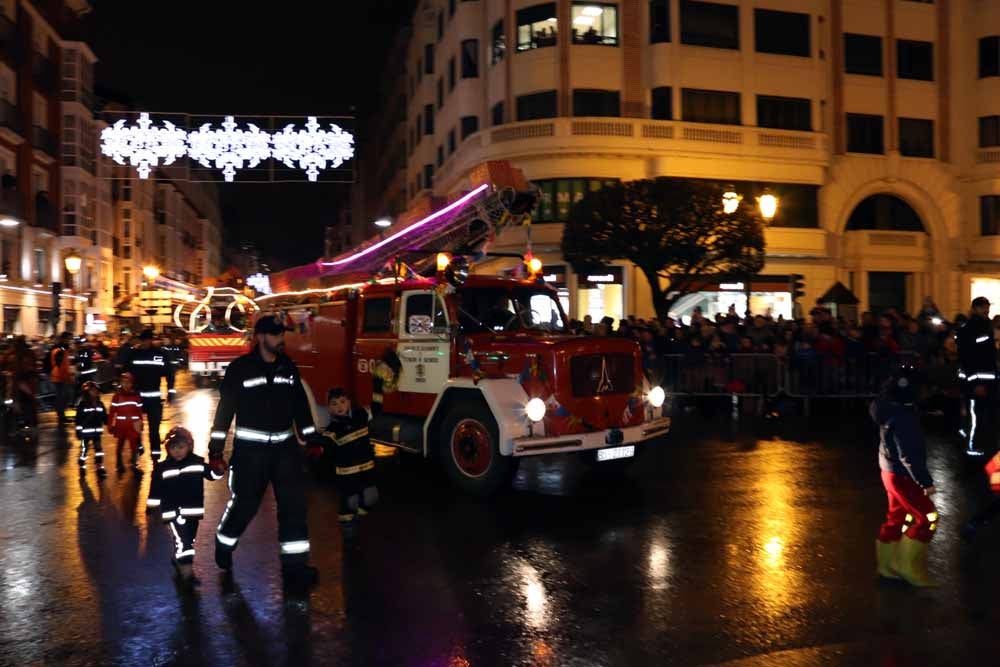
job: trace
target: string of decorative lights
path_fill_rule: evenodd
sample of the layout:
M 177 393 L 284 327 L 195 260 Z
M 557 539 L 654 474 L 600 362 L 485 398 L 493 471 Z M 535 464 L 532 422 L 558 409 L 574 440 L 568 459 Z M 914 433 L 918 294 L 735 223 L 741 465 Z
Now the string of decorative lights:
M 240 169 L 257 167 L 262 161 L 272 158 L 293 169 L 297 167 L 305 172 L 309 182 L 316 182 L 321 170 L 336 169 L 354 156 L 354 136 L 332 122 L 327 130 L 320 125 L 316 116 L 308 116 L 304 131 L 290 122 L 279 132 L 270 133 L 249 122 L 244 129 L 239 127 L 233 116 L 225 116 L 220 128 L 214 128 L 212 123 L 204 123 L 196 130 L 189 132 L 168 121 L 162 121 L 162 126 L 155 125 L 148 112 L 142 112 L 134 124 L 128 125 L 122 118 L 101 132 L 101 153 L 123 166 L 130 165 L 137 168 L 140 179 L 148 179 L 153 167 L 171 165 L 177 159 L 186 156 L 205 167 L 220 169 L 226 182 L 232 182 Z

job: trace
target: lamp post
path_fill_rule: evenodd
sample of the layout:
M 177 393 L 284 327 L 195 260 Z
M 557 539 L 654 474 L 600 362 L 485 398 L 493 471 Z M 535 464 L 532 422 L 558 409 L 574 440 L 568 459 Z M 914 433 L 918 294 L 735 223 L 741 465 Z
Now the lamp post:
M 756 199 L 759 211 L 762 217 L 765 221 L 770 222 L 776 215 L 780 202 L 778 197 L 772 193 L 769 189 L 765 189 L 763 193 Z M 739 194 L 731 186 L 722 194 L 722 203 L 724 214 L 734 214 L 738 209 L 743 197 Z

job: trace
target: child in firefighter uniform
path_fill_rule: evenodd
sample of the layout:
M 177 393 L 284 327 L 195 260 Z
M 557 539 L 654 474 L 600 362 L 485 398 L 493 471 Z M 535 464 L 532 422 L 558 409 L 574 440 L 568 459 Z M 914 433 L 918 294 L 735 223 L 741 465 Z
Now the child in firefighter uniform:
M 76 407 L 75 426 L 76 434 L 80 441 L 80 448 L 79 464 L 81 471 L 86 468 L 88 448 L 93 448 L 98 472 L 101 476 L 106 473 L 103 463 L 104 454 L 101 443 L 101 437 L 107 421 L 107 415 L 103 404 L 100 399 L 100 391 L 98 385 L 92 381 L 85 381 L 81 387 L 82 393 Z
M 876 551 L 879 576 L 886 579 L 901 579 L 914 586 L 925 587 L 936 585 L 927 573 L 927 550 L 937 528 L 938 514 L 931 497 L 935 494 L 934 482 L 927 468 L 925 443 L 916 408 L 916 373 L 912 367 L 903 366 L 886 384 L 881 394 L 871 404 L 870 413 L 880 430 L 879 459 L 882 480 L 888 499 L 888 511 L 876 543 Z
M 155 463 L 146 509 L 160 509 L 162 521 L 169 526 L 174 542 L 172 561 L 181 582 L 187 585 L 196 584 L 192 567 L 195 552 L 194 544 L 199 523 L 204 514 L 204 479 L 217 480 L 223 476 L 214 474 L 203 458 L 193 453 L 193 438 L 190 432 L 182 427 L 173 427 L 165 438 L 167 457 L 161 462 Z
M 364 408 L 352 406 L 351 402 L 342 389 L 336 388 L 328 392 L 328 409 L 331 419 L 325 430 L 312 442 L 310 456 L 317 456 L 317 446 L 331 454 L 336 474 L 336 482 L 340 499 L 339 519 L 341 523 L 350 523 L 366 513 L 378 500 L 378 492 L 375 481 L 374 451 L 368 435 L 369 415 Z
M 122 455 L 123 446 L 127 442 L 132 452 L 134 467 L 139 468 L 141 456 L 144 450 L 141 441 L 141 435 L 143 424 L 142 400 L 134 388 L 134 378 L 131 373 L 126 372 L 121 375 L 119 388 L 112 398 L 110 411 L 108 417 L 108 430 L 117 440 L 117 467 L 119 471 L 123 470 Z

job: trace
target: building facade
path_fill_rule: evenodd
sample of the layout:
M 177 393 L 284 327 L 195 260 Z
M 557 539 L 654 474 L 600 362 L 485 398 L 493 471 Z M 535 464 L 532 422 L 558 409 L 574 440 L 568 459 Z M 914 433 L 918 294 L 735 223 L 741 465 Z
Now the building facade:
M 780 277 L 804 276 L 806 307 L 839 281 L 859 297 L 862 309 L 918 309 L 923 296 L 931 296 L 947 315 L 966 310 L 973 294 L 1000 300 L 1000 3 L 963 0 L 624 0 L 595 2 L 518 0 L 421 0 L 413 18 L 403 82 L 405 165 L 400 167 L 409 207 L 430 195 L 446 197 L 461 189 L 471 167 L 486 160 L 510 160 L 541 188 L 542 198 L 532 229 L 535 254 L 546 262 L 546 279 L 559 289 L 572 317 L 653 313 L 647 284 L 631 265 L 619 263 L 591 276 L 576 276 L 558 252 L 563 224 L 574 201 L 609 181 L 666 176 L 714 180 L 732 185 L 748 204 L 765 189 L 779 195 L 779 212 L 766 231 L 768 287 L 753 295 L 752 308 L 788 312 L 791 302 Z M 507 230 L 493 248 L 514 252 L 525 247 L 524 229 Z M 361 174 L 394 169 L 393 151 L 384 149 Z M 738 291 L 729 296 L 700 295 L 700 304 L 722 309 L 743 296 Z M 369 207 L 355 212 L 365 226 L 382 213 Z M 480 263 L 479 271 L 501 272 L 505 264 Z M 368 191 L 367 201 L 393 201 Z M 387 117 L 397 100 L 386 102 Z
M 51 320 L 56 288 L 61 289 L 59 329 L 96 332 L 113 323 L 117 305 L 123 297 L 138 292 L 144 264 L 156 264 L 163 274 L 197 284 L 205 276 L 218 275 L 221 258 L 221 218 L 215 186 L 186 183 L 161 170 L 156 181 L 142 181 L 98 153 L 99 135 L 105 124 L 96 111 L 99 103 L 94 91 L 94 68 L 97 58 L 84 38 L 92 9 L 89 2 L 78 0 L 0 0 L 0 176 L 6 177 L 0 213 L 13 214 L 23 224 L 0 228 L 0 298 L 3 332 L 42 336 L 52 331 Z M 68 274 L 64 259 L 73 253 L 82 259 L 78 274 Z

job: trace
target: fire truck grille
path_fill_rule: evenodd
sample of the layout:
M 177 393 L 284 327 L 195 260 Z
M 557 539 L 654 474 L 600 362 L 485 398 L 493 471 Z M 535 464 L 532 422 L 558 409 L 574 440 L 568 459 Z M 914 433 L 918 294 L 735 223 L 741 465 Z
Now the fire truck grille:
M 570 364 L 573 396 L 578 398 L 610 394 L 631 393 L 635 388 L 634 361 L 630 354 L 595 354 L 572 357 Z

